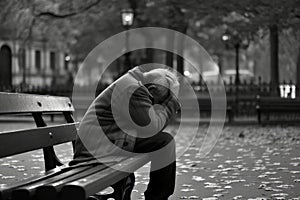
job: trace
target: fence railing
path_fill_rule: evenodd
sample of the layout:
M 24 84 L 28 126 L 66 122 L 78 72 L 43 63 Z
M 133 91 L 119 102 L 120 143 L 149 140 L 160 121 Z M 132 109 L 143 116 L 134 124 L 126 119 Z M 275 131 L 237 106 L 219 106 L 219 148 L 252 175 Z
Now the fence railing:
M 279 96 L 285 98 L 295 98 L 295 97 L 300 95 L 300 86 L 296 86 L 296 84 L 291 81 L 287 82 L 288 81 L 283 81 L 278 84 L 274 84 L 270 82 L 263 82 L 259 78 L 258 81 L 247 81 L 245 80 L 238 85 L 236 85 L 231 81 L 228 83 L 224 82 L 224 84 L 227 96 L 237 95 L 242 96 L 258 96 L 256 95 L 265 96 Z M 210 89 L 211 90 L 216 92 L 221 89 L 220 84 L 213 82 L 208 82 L 207 84 L 203 82 L 199 83 L 201 84 L 193 84 L 194 90 L 203 94 L 209 93 L 207 85 L 209 85 Z
M 289 82 L 283 81 L 278 86 L 271 83 L 263 82 L 259 78 L 257 82 L 253 81 L 245 81 L 241 82 L 238 86 L 232 83 L 232 81 L 229 83 L 224 83 L 225 88 L 227 97 L 230 97 L 235 99 L 233 106 L 236 113 L 234 114 L 237 116 L 249 116 L 256 115 L 256 110 L 255 108 L 257 103 L 256 98 L 258 96 L 280 97 L 285 98 L 294 98 L 299 97 L 300 91 L 300 87 L 297 87 L 294 83 L 290 81 Z M 19 85 L 15 86 L 0 86 L 0 91 L 9 92 L 28 93 L 35 94 L 50 95 L 65 96 L 72 97 L 72 93 L 73 87 L 69 85 L 59 85 L 51 87 L 45 87 L 30 85 Z M 83 99 L 88 96 L 84 94 L 89 94 L 88 99 L 90 102 L 91 95 L 96 96 L 108 86 L 100 83 L 97 87 L 94 86 L 77 86 L 76 89 L 82 91 L 82 97 L 79 99 Z M 196 93 L 203 98 L 209 98 L 209 91 L 207 85 L 204 83 L 196 85 L 195 83 L 193 86 Z M 219 84 L 215 83 L 209 83 L 210 91 L 218 92 L 221 88 Z M 96 89 L 96 91 L 92 91 Z

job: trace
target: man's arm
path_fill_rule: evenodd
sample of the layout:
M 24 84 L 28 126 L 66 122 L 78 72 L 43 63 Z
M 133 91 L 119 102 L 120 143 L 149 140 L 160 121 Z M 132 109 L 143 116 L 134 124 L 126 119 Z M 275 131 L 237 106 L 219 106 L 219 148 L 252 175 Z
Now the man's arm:
M 152 135 L 157 133 L 161 131 L 169 121 L 176 113 L 176 111 L 180 108 L 180 104 L 175 96 L 171 95 L 159 106 L 153 106 L 150 98 L 146 88 L 144 87 L 140 87 L 134 91 L 132 96 L 130 97 L 129 108 L 130 116 L 133 121 L 136 125 L 141 127 L 142 134 L 138 130 L 138 134 L 148 135 Z M 145 126 L 147 128 L 145 131 Z

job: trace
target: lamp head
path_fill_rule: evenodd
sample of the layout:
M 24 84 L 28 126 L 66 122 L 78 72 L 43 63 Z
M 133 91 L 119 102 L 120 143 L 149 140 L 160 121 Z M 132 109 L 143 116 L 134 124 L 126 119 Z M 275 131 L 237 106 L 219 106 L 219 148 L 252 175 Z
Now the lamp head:
M 134 15 L 134 14 L 132 9 L 124 9 L 121 11 L 122 25 L 125 27 L 129 27 L 133 25 Z

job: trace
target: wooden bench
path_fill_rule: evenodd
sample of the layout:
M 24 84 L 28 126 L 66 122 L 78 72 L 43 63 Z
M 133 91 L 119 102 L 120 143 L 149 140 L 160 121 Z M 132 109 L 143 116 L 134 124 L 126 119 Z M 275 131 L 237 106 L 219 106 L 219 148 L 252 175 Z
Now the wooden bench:
M 198 103 L 200 114 L 205 113 L 209 115 L 210 116 L 212 109 L 211 105 L 211 101 L 210 97 L 198 97 Z M 235 99 L 231 97 L 227 97 L 226 115 L 229 123 L 232 123 L 234 118 L 234 110 L 233 112 L 234 105 L 233 107 L 234 101 Z M 192 101 L 192 99 L 184 99 L 185 103 L 186 106 L 183 108 L 186 112 L 194 112 L 195 110 L 195 108 L 191 106 L 187 106 L 189 105 L 193 105 L 193 103 L 189 104 L 189 101 Z
M 63 97 L 9 93 L 0 93 L 0 115 L 13 115 L 17 117 L 20 115 L 32 115 L 37 127 L 29 129 L 12 131 L 0 131 L 0 158 L 4 158 L 10 156 L 39 149 L 43 149 L 45 169 L 45 173 L 4 187 L 0 187 L 0 200 L 28 200 L 32 199 L 39 200 L 65 200 L 69 199 L 76 200 L 85 200 L 90 196 L 110 186 L 111 186 L 118 192 L 100 198 L 107 199 L 111 197 L 118 199 L 127 199 L 131 192 L 127 193 L 133 188 L 124 187 L 120 189 L 121 180 L 131 174 L 116 170 L 116 166 L 126 169 L 136 170 L 148 162 L 147 156 L 143 155 L 130 158 L 125 158 L 121 163 L 112 163 L 115 167 L 111 167 L 101 164 L 96 164 L 82 163 L 81 166 L 75 167 L 64 165 L 60 162 L 55 153 L 53 146 L 60 144 L 75 141 L 77 133 L 76 124 L 71 116 L 74 110 L 73 106 L 69 98 Z M 52 114 L 54 113 L 61 113 L 66 120 L 65 124 L 47 126 L 43 117 L 47 114 Z M 122 197 L 118 196 L 121 192 Z
M 257 103 L 256 107 L 257 113 L 257 119 L 260 124 L 268 122 L 269 123 L 272 121 L 289 123 L 297 120 L 297 116 L 299 120 L 300 106 L 300 98 L 293 99 L 289 98 L 273 97 L 263 97 L 257 96 Z M 270 119 L 271 115 L 277 116 L 278 118 L 279 119 L 275 120 Z M 290 119 L 288 115 L 293 115 Z M 265 117 L 264 119 L 261 117 Z

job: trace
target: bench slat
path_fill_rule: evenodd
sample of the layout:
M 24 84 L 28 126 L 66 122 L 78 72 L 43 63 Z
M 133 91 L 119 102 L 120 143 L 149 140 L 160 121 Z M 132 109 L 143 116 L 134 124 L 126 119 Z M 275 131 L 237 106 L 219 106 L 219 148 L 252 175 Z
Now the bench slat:
M 83 171 L 77 174 L 74 174 L 70 176 L 62 178 L 56 177 L 56 180 L 48 180 L 48 183 L 45 183 L 45 185 L 41 186 L 36 189 L 36 195 L 37 199 L 44 200 L 52 200 L 56 199 L 58 194 L 61 190 L 64 185 L 70 182 L 80 179 L 93 174 L 100 171 L 108 167 L 105 165 L 99 165 L 101 164 L 98 165 Z
M 77 167 L 64 165 L 64 166 L 57 167 L 49 171 L 47 171 L 43 174 L 41 174 L 31 177 L 27 179 L 22 180 L 17 183 L 13 185 L 6 186 L 0 189 L 0 200 L 9 199 L 7 198 L 11 196 L 12 191 L 17 190 L 15 189 L 20 188 L 30 184 L 38 184 L 38 183 L 51 178 L 57 176 L 75 168 L 85 167 L 87 166 L 88 167 L 92 165 L 88 162 L 86 163 L 84 163 L 76 165 L 76 166 Z
M 129 173 L 123 172 L 129 170 L 133 171 L 137 170 L 148 162 L 150 161 L 147 155 L 135 156 L 137 157 L 130 158 L 116 165 L 112 168 L 108 168 L 102 171 L 86 177 L 73 182 L 67 184 L 62 188 L 61 195 L 61 199 L 64 200 L 72 199 L 73 200 L 85 200 L 89 196 L 94 194 L 98 192 L 115 183 L 129 175 Z M 125 171 L 119 171 L 115 168 L 124 170 Z
M 76 139 L 77 132 L 76 127 L 76 123 L 71 123 L 67 124 L 59 125 L 37 128 L 24 130 L 13 131 L 9 132 L 4 132 L 0 133 L 0 158 L 30 151 L 63 143 L 72 141 Z
M 272 97 L 258 97 L 257 100 L 257 107 L 256 105 L 258 122 L 261 124 L 262 122 L 262 115 L 265 114 L 269 115 L 270 114 L 281 113 L 279 114 L 286 113 L 292 113 L 297 114 L 300 110 L 300 98 L 290 99 L 291 98 Z M 281 123 L 284 120 L 280 120 Z M 288 120 L 289 123 L 292 120 Z M 268 121 L 269 124 L 270 120 L 266 120 Z
M 30 183 L 13 191 L 12 194 L 12 200 L 21 200 L 30 199 L 34 194 L 34 193 L 38 187 L 42 186 L 42 185 L 50 183 L 54 181 L 64 181 L 68 178 L 71 177 L 71 180 L 78 176 L 78 174 L 82 174 L 82 175 L 78 177 L 83 177 L 89 174 L 85 173 L 91 171 L 91 169 L 94 169 L 95 172 L 95 169 L 91 166 L 84 166 L 77 168 L 73 168 L 68 171 L 67 171 L 64 173 L 57 174 L 57 175 L 41 181 L 34 183 Z
M 62 167 L 58 167 L 54 169 L 46 172 L 44 174 L 40 174 L 33 177 L 31 177 L 27 179 L 22 180 L 15 184 L 10 186 L 6 186 L 2 188 L 1 187 L 0 194 L 0 200 L 8 199 L 8 197 L 12 195 L 9 194 L 15 189 L 24 185 L 29 184 L 27 183 L 32 183 L 43 180 L 50 177 L 54 176 L 55 174 L 60 172 L 62 169 Z
M 66 111 L 73 112 L 74 108 L 69 98 L 67 97 L 58 97 L 54 96 L 36 95 L 25 94 L 13 93 L 8 93 L 0 92 L 0 114 L 16 114 L 21 113 L 44 112 L 61 112 Z

